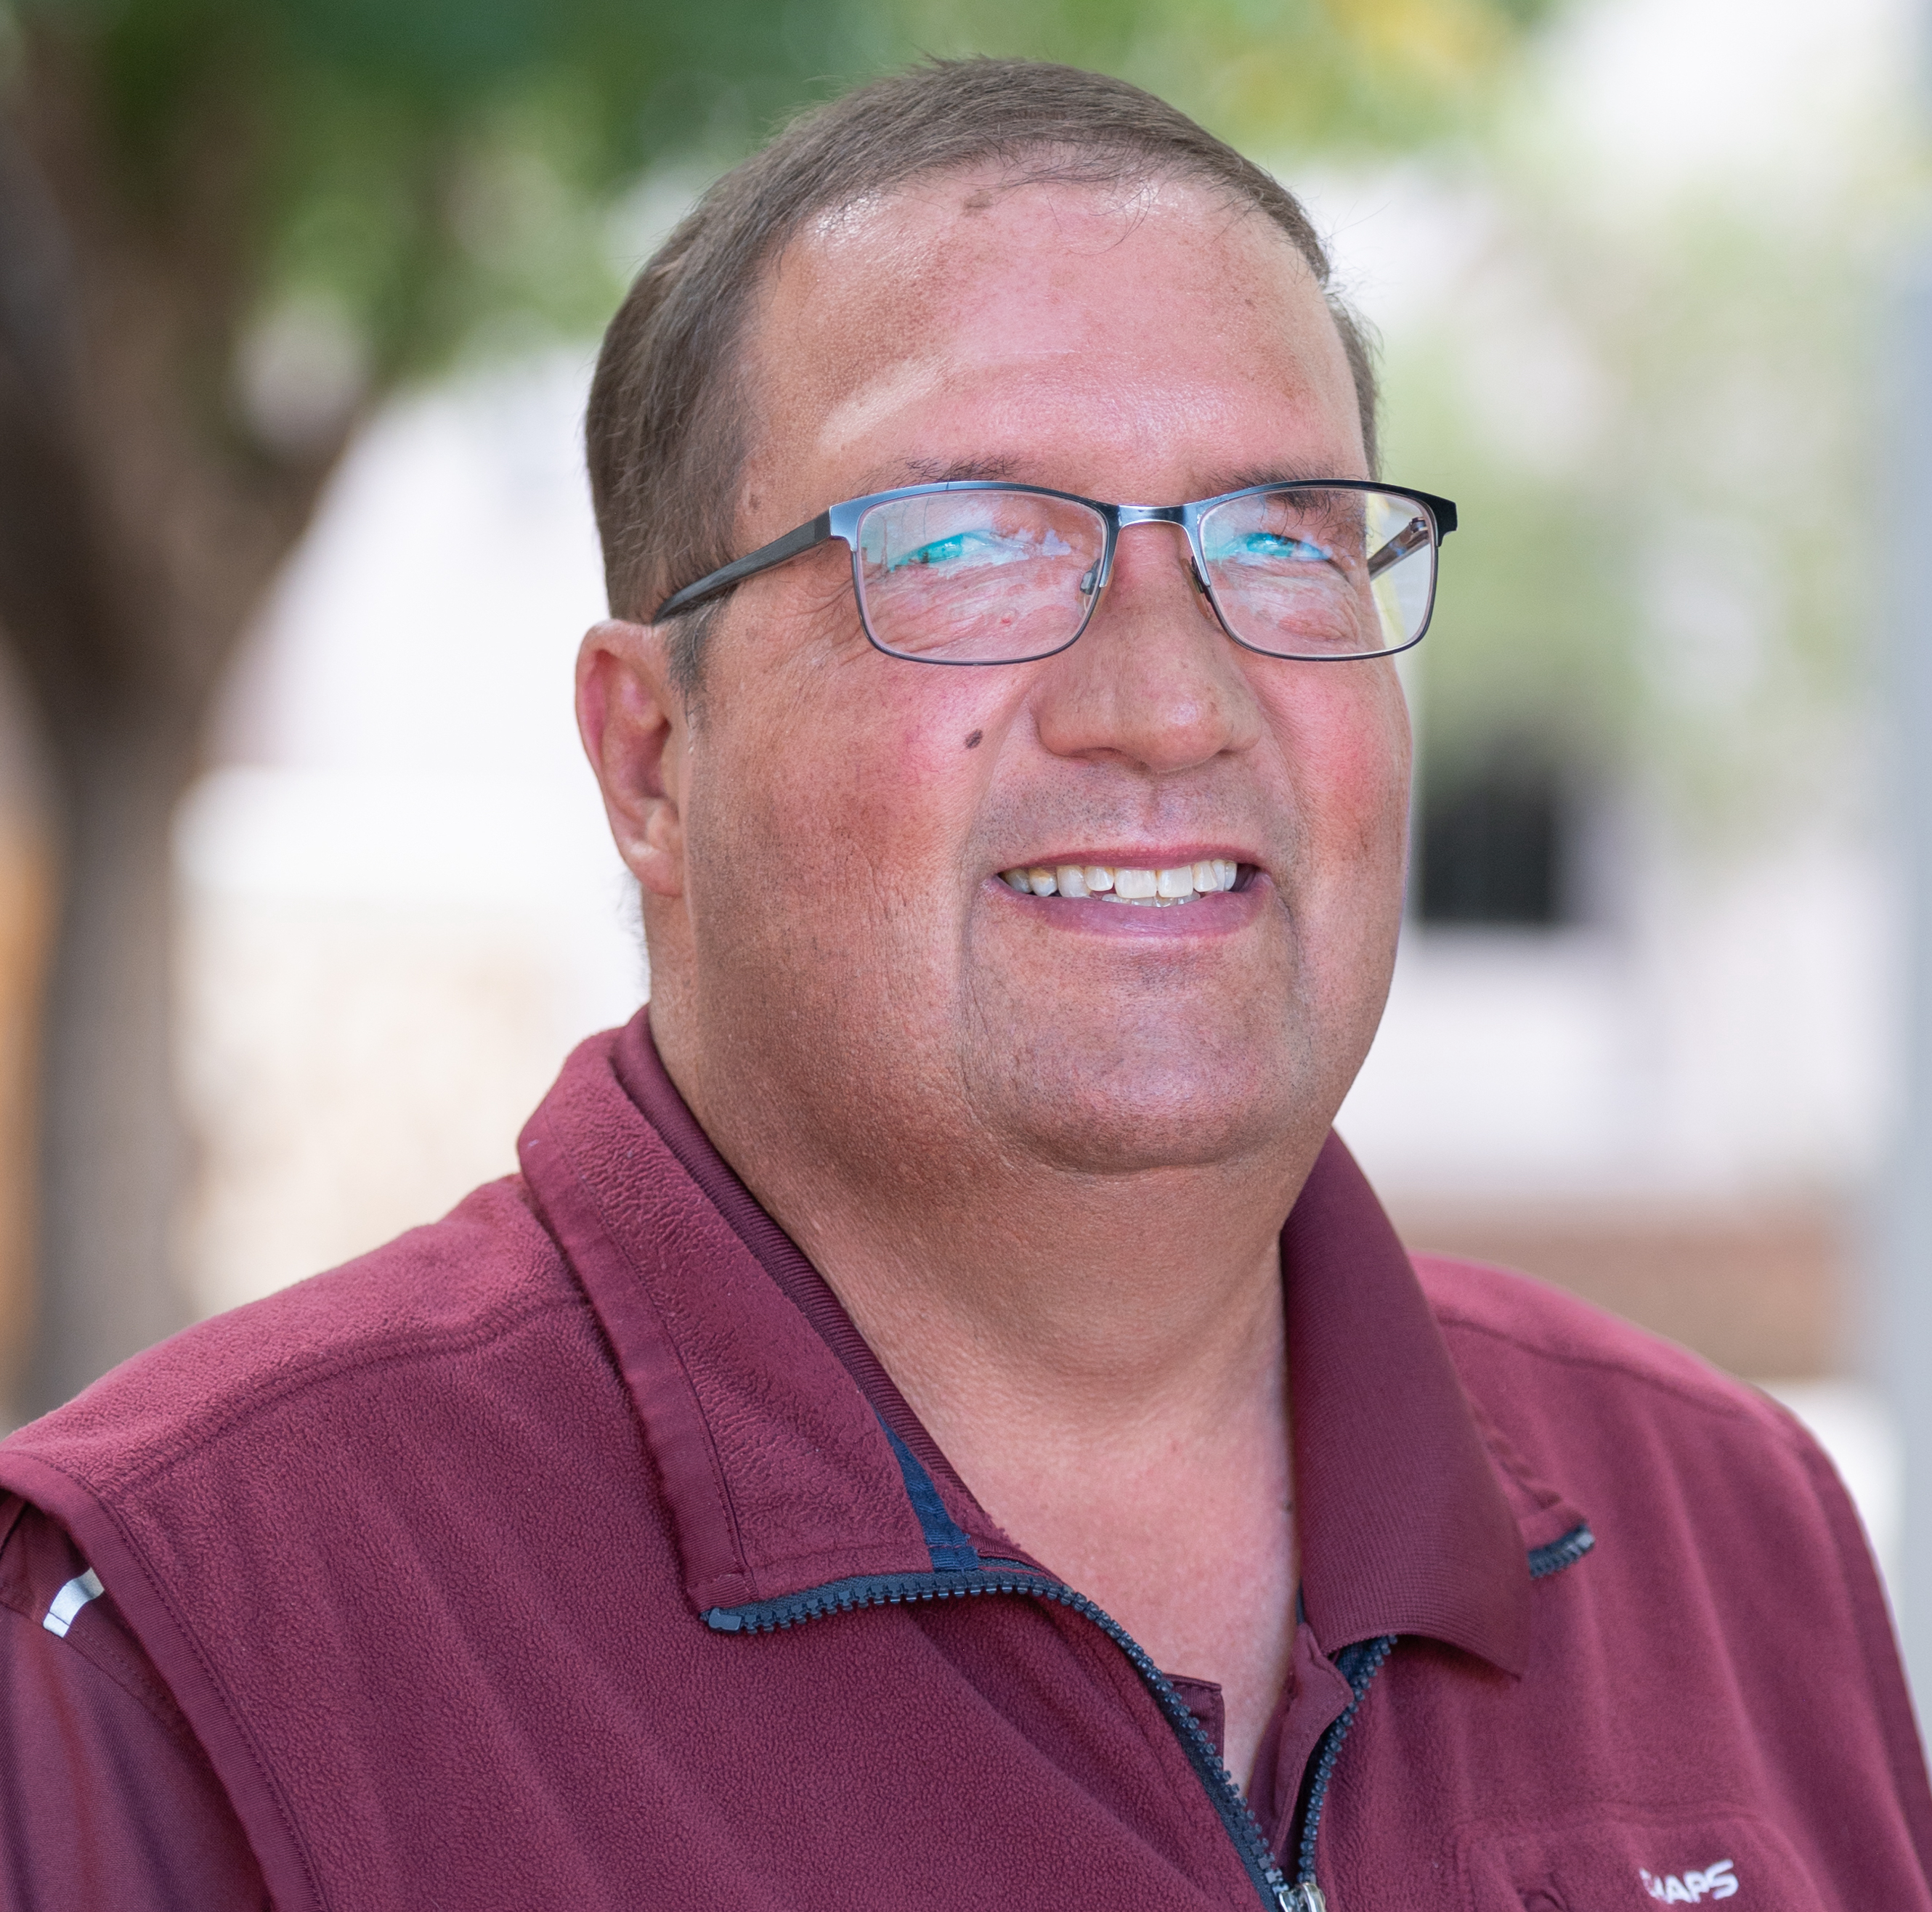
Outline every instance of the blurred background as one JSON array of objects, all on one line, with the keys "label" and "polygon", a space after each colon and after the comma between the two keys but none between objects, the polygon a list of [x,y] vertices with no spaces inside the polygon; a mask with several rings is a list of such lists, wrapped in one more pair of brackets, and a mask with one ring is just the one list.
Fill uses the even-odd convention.
[{"label": "blurred background", "polygon": [[1409,925],[1384,1032],[1340,1122],[1414,1245],[1498,1259],[1572,1288],[1772,1389],[1826,1439],[1865,1512],[1926,1688],[1932,1668],[1932,668],[1918,663],[1932,441],[1925,21],[1907,0],[0,0],[0,1418],[25,1419],[185,1319],[263,1293],[434,1215],[513,1161],[514,1136],[573,1040],[627,1016],[647,992],[634,908],[570,721],[571,658],[604,601],[580,457],[580,415],[598,331],[631,274],[706,181],[791,109],[923,52],[1039,54],[1123,73],[1189,109],[1302,193],[1384,349],[1386,472],[1459,500],[1436,627],[1408,671],[1420,744]]}]

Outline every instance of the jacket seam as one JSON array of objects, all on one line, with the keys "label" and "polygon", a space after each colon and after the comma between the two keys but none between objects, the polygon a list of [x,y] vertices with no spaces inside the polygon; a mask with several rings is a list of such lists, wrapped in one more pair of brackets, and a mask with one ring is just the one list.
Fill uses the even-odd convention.
[{"label": "jacket seam", "polygon": [[[192,1443],[121,1473],[104,1477],[99,1485],[116,1493],[149,1485],[221,1443],[255,1419],[310,1389],[346,1376],[469,1352],[514,1335],[545,1315],[565,1310],[586,1310],[587,1304],[580,1296],[566,1294],[518,1305],[516,1310],[463,1334],[396,1342],[318,1365],[254,1397],[196,1434]],[[70,1475],[78,1485],[86,1485],[80,1476]],[[30,1443],[22,1451],[34,1452]]]},{"label": "jacket seam", "polygon": [[[1746,1404],[1696,1392],[1685,1384],[1607,1356],[1581,1353],[1554,1349],[1525,1339],[1492,1325],[1438,1308],[1436,1317],[1443,1326],[1480,1335],[1535,1357],[1565,1365],[1617,1374],[1669,1395],[1687,1404],[1747,1425],[1760,1421]],[[1778,1432],[1788,1440],[1787,1431],[1780,1426]]]},{"label": "jacket seam", "polygon": [[290,1846],[298,1856],[316,1907],[326,1909],[332,1902],[300,1827],[244,1717],[205,1650],[197,1633],[189,1624],[116,1507],[64,1468],[43,1459],[40,1463],[69,1482],[97,1507],[114,1530],[123,1550],[141,1573],[152,1596],[166,1614],[246,1752],[260,1785],[272,1801]]},{"label": "jacket seam", "polygon": [[[140,1709],[157,1728],[177,1746],[206,1757],[206,1750],[177,1705],[173,1716],[157,1709],[152,1699],[139,1686],[103,1659],[69,1646],[65,1648],[81,1665],[118,1690]],[[41,1626],[32,1612],[10,1601],[0,1599],[0,1610],[10,1614],[22,1626],[37,1630]]]},{"label": "jacket seam", "polygon": [[1477,1432],[1493,1464],[1514,1480],[1534,1503],[1540,1514],[1574,1505],[1564,1493],[1533,1471],[1485,1410],[1479,1410],[1474,1416]]}]

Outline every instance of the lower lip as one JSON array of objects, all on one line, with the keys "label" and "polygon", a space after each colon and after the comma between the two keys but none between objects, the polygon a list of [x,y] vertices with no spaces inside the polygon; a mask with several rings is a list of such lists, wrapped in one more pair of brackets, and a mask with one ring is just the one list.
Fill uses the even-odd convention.
[{"label": "lower lip", "polygon": [[1272,889],[1264,875],[1256,871],[1238,890],[1198,895],[1189,902],[1162,907],[1111,902],[1096,898],[1022,896],[998,877],[988,879],[986,887],[995,892],[1004,906],[1045,928],[1086,934],[1162,940],[1232,934],[1258,918],[1265,905],[1264,892]]}]

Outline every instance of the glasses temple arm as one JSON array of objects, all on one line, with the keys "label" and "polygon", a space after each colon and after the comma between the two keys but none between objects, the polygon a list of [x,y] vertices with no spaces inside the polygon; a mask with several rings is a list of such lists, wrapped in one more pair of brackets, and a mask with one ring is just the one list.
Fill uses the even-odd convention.
[{"label": "glasses temple arm", "polygon": [[752,576],[784,562],[826,541],[832,535],[830,511],[743,557],[722,566],[672,594],[658,606],[651,620],[653,624],[723,594]]},{"label": "glasses temple arm", "polygon": [[1367,571],[1371,578],[1379,576],[1383,571],[1431,543],[1432,533],[1426,521],[1418,517],[1373,554],[1368,560]]}]

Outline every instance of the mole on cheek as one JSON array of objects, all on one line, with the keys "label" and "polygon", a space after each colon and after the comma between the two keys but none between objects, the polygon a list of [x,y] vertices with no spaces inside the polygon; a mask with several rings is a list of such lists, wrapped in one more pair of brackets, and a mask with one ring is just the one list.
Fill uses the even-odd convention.
[{"label": "mole on cheek", "polygon": [[965,739],[964,748],[969,750],[976,748],[982,740],[982,732],[976,729]]}]

